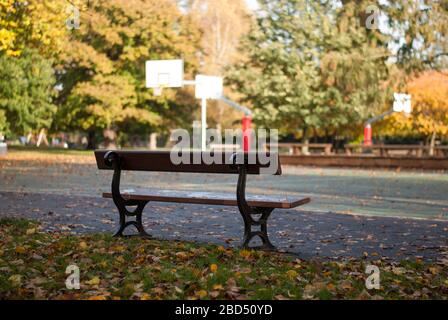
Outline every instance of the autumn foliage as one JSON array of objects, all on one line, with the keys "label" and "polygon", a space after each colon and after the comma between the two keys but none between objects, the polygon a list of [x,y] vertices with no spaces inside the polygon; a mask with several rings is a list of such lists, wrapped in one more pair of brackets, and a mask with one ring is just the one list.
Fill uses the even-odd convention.
[{"label": "autumn foliage", "polygon": [[448,136],[448,75],[438,72],[426,72],[408,83],[407,90],[412,96],[412,100],[413,110],[411,116],[407,116],[400,114],[395,114],[390,123],[394,126],[396,131],[409,132],[416,133],[431,140]]}]

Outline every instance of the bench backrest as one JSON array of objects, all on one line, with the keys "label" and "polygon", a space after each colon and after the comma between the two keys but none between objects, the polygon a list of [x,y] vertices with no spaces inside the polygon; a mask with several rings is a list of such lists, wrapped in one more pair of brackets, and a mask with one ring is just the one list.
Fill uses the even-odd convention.
[{"label": "bench backrest", "polygon": [[[120,157],[121,165],[121,170],[134,171],[180,172],[193,173],[203,173],[238,174],[237,167],[228,160],[232,157],[233,152],[218,152],[221,157],[221,164],[214,163],[210,164],[204,162],[203,152],[187,152],[183,151],[183,155],[191,160],[187,163],[176,164],[172,162],[170,151],[113,151]],[[256,159],[247,163],[247,174],[260,174],[261,168],[268,168],[272,165],[275,165],[275,170],[270,172],[275,175],[281,175],[281,167],[279,157],[277,153],[266,153],[266,157],[277,163],[266,163],[258,154],[254,153],[250,155],[246,153],[245,156],[250,159]],[[109,150],[96,150],[95,155],[98,169],[103,170],[112,170],[114,169],[106,164],[104,157]]]}]

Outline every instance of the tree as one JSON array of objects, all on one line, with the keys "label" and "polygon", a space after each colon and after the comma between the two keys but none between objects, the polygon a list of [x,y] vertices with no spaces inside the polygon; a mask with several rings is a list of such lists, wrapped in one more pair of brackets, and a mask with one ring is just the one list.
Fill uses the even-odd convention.
[{"label": "tree", "polygon": [[[251,19],[252,18],[246,6],[245,0],[222,0],[218,1],[200,0],[188,0],[184,1],[180,1],[189,14],[197,21],[202,31],[201,44],[202,50],[200,72],[207,75],[224,76],[226,68],[235,63],[239,62],[242,58],[242,54],[238,49],[239,43],[241,39],[249,30]],[[236,119],[241,119],[241,114],[220,101],[214,101],[209,104],[208,113],[208,123],[215,124],[219,127],[231,127]],[[235,98],[229,90],[225,90],[225,95]]]},{"label": "tree", "polygon": [[429,0],[417,1],[400,0],[398,1],[388,1],[382,5],[382,9],[385,14],[388,27],[388,32],[393,40],[392,44],[397,48],[395,58],[399,66],[409,74],[416,72],[421,72],[428,69],[443,70],[447,67],[448,61],[448,1],[444,0],[440,1]]},{"label": "tree", "polygon": [[188,7],[189,12],[198,23],[202,30],[203,34],[201,39],[203,52],[201,71],[216,75],[222,75],[225,68],[240,59],[241,54],[238,50],[239,42],[242,36],[248,32],[250,23],[250,16],[244,0],[224,0],[218,1],[196,0],[189,0]]},{"label": "tree", "polygon": [[389,58],[389,52],[385,44],[389,39],[376,29],[368,27],[368,14],[369,1],[343,1],[344,6],[331,11],[329,15],[335,17],[334,23],[329,25],[330,31],[324,43],[320,46],[322,54],[320,60],[320,83],[318,89],[323,98],[318,102],[322,106],[327,107],[327,112],[322,117],[326,134],[339,135],[357,135],[365,121],[375,115],[380,113],[392,95],[392,89],[387,84],[391,74],[391,66],[386,62]]},{"label": "tree", "polygon": [[447,66],[448,60],[448,1],[421,0],[417,1],[401,0],[391,1],[373,0],[340,0],[344,7],[355,7],[355,16],[363,27],[375,20],[376,26],[370,29],[370,34],[383,45],[389,48],[390,61],[396,64],[409,75],[429,69],[443,70]]},{"label": "tree", "polygon": [[438,72],[426,72],[408,83],[407,88],[408,93],[412,95],[412,102],[413,108],[412,115],[407,117],[401,114],[396,114],[387,122],[393,129],[393,134],[416,133],[426,138],[431,148],[429,153],[433,154],[433,150],[435,143],[437,137],[443,138],[448,138],[448,76]]},{"label": "tree", "polygon": [[55,77],[51,62],[39,55],[36,51],[26,49],[20,57],[0,56],[0,131],[4,130],[8,133],[23,135],[39,129],[48,129],[51,125],[56,108],[52,99],[55,95]]},{"label": "tree", "polygon": [[389,71],[386,62],[388,55],[385,49],[372,40],[371,32],[357,20],[356,5],[335,6],[333,1],[282,0],[278,1],[262,0],[260,4],[262,14],[257,17],[256,24],[242,44],[242,49],[247,53],[248,59],[230,69],[229,79],[234,89],[241,93],[245,102],[250,102],[256,112],[256,119],[259,123],[280,128],[283,133],[293,132],[305,138],[329,133],[336,134],[363,122],[383,107],[387,94],[384,83],[388,78]]},{"label": "tree", "polygon": [[63,106],[58,114],[57,129],[77,129],[89,131],[93,138],[93,133],[103,130],[107,132],[118,131],[122,128],[130,129],[129,122],[135,123],[131,128],[145,132],[169,125],[171,108],[177,108],[176,116],[191,116],[191,109],[194,104],[180,106],[174,103],[177,93],[167,89],[162,97],[153,97],[151,92],[145,88],[145,61],[155,59],[185,58],[187,75],[198,67],[197,53],[201,33],[190,19],[179,11],[175,2],[170,0],[155,1],[139,0],[130,1],[122,0],[111,1],[92,1],[83,16],[79,30],[73,30],[61,57],[63,65],[59,72],[59,80],[64,85],[58,102]]},{"label": "tree", "polygon": [[[0,3],[0,54],[5,54],[9,56],[19,56],[25,48],[32,48],[36,49],[45,57],[56,57],[61,49],[62,43],[64,43],[67,30],[64,26],[66,18],[66,8],[69,3],[65,0],[2,0]],[[80,0],[74,0],[76,3]]]}]

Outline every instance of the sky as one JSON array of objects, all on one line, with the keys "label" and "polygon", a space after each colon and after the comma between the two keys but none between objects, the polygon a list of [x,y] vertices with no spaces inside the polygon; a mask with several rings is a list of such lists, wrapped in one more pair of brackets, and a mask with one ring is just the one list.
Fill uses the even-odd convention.
[{"label": "sky", "polygon": [[257,0],[246,0],[246,2],[249,8],[253,10],[257,9],[258,7],[258,5]]}]

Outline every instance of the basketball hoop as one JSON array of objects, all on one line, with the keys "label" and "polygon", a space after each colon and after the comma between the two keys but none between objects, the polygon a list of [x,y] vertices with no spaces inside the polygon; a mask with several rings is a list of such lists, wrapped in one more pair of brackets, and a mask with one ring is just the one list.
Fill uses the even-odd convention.
[{"label": "basketball hoop", "polygon": [[163,88],[181,88],[187,85],[195,85],[195,97],[202,100],[201,107],[201,142],[202,150],[206,151],[206,119],[207,99],[221,99],[223,92],[223,79],[220,77],[216,77],[200,75],[196,76],[194,81],[190,80],[184,80],[184,63],[182,59],[176,59],[172,60],[150,60],[145,62],[146,74],[146,88],[153,88],[153,96],[161,96]]},{"label": "basketball hoop", "polygon": [[394,93],[394,98],[393,111],[396,112],[402,112],[406,115],[410,115],[412,112],[412,108],[411,99],[412,99],[411,95],[398,93]]}]

